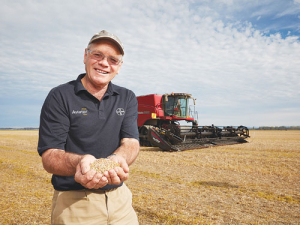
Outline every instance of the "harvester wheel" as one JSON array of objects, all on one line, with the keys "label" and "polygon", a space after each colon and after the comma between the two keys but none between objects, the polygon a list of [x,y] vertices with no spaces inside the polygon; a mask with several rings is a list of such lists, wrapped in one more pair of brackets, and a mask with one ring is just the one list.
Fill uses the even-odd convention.
[{"label": "harvester wheel", "polygon": [[140,131],[140,134],[144,137],[140,138],[140,142],[141,146],[152,147],[152,146],[148,139],[147,140],[148,132],[149,132],[148,127],[145,126],[141,127],[139,133]]}]

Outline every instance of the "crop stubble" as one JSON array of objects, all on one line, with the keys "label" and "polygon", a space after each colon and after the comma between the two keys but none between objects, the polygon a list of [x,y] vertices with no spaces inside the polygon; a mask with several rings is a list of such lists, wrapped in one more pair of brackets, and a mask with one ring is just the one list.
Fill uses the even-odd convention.
[{"label": "crop stubble", "polygon": [[[133,194],[133,204],[138,214],[140,225],[155,224],[299,224],[300,218],[300,170],[300,131],[251,131],[249,143],[238,145],[225,146],[180,152],[163,152],[155,148],[147,148],[143,147],[136,161],[130,168],[130,178],[126,183],[130,188]],[[51,200],[53,191],[50,181],[51,175],[46,173],[43,169],[40,157],[36,151],[38,131],[0,131],[0,178],[1,182],[0,201],[0,224],[50,224],[50,216]]]}]

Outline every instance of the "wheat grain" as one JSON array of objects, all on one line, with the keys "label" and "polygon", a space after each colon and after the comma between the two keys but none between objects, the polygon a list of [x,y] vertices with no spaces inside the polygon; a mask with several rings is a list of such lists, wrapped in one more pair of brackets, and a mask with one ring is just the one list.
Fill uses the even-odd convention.
[{"label": "wheat grain", "polygon": [[109,171],[109,170],[120,166],[119,164],[109,159],[105,158],[101,158],[96,160],[91,164],[91,169],[97,171],[95,172],[102,173],[102,175],[105,171]]}]

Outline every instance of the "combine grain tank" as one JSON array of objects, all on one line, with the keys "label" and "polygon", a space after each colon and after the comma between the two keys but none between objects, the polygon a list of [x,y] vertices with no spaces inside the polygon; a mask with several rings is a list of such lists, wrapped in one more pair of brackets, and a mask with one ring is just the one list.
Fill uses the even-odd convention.
[{"label": "combine grain tank", "polygon": [[[137,97],[138,101],[138,122],[140,142],[141,146],[154,146],[166,151],[177,151],[207,147],[215,145],[223,145],[243,143],[248,142],[245,140],[249,135],[249,131],[247,127],[243,126],[233,127],[234,126],[220,127],[212,125],[210,126],[199,126],[196,119],[197,117],[197,112],[195,112],[195,100],[190,94],[182,93],[171,93],[162,95],[154,94],[146,95]],[[184,123],[187,125],[182,125]]]}]

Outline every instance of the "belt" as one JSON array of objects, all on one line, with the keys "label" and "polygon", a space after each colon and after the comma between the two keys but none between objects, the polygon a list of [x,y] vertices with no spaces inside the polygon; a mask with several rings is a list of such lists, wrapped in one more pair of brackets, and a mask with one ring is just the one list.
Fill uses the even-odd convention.
[{"label": "belt", "polygon": [[84,192],[88,192],[95,193],[104,194],[104,193],[113,191],[117,189],[118,188],[113,188],[111,189],[104,189],[106,190],[100,189],[86,189],[78,190],[76,191]]}]

